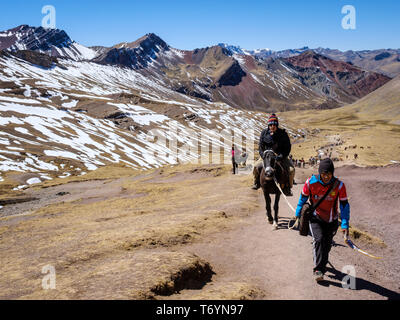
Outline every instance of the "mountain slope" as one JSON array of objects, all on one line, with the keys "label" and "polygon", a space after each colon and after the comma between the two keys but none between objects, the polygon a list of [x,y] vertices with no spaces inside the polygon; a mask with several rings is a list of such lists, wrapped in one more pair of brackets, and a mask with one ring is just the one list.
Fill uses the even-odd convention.
[{"label": "mountain slope", "polygon": [[172,53],[171,49],[164,41],[154,34],[151,33],[146,35],[131,43],[121,43],[105,50],[97,57],[92,61],[102,64],[117,65],[136,69],[145,68],[162,53],[167,54],[168,50]]},{"label": "mountain slope", "polygon": [[162,69],[173,87],[182,92],[187,92],[194,96],[205,98],[211,101],[222,101],[228,104],[242,109],[270,111],[317,106],[325,101],[325,97],[318,95],[304,85],[293,75],[294,71],[282,64],[277,63],[273,66],[250,55],[234,54],[230,51],[219,46],[184,51],[184,62],[179,64],[171,65]]},{"label": "mountain slope", "polygon": [[[63,65],[54,60],[46,59],[42,54],[55,58],[68,58],[76,61],[89,60],[103,66],[114,66],[135,70],[150,83],[156,83],[177,93],[211,102],[223,102],[235,107],[243,109],[275,112],[285,110],[313,108],[325,109],[337,107],[357,100],[386,82],[389,79],[377,74],[364,72],[351,65],[333,60],[304,51],[308,48],[281,51],[280,56],[290,56],[303,51],[300,56],[278,59],[270,58],[277,54],[268,49],[250,51],[224,44],[190,51],[184,51],[173,48],[155,34],[150,33],[132,42],[119,43],[109,48],[99,46],[86,48],[71,40],[63,30],[37,28],[23,25],[16,28],[0,33],[0,49],[6,50],[21,59],[46,68]],[[259,58],[271,56],[267,59]]]},{"label": "mountain slope", "polygon": [[343,52],[338,50],[319,48],[313,50],[318,53],[326,56],[332,59],[340,61],[349,62],[363,69],[376,72],[381,73],[390,77],[394,77],[400,74],[400,49],[387,49],[371,50],[353,51],[351,50]]},{"label": "mountain slope", "polygon": [[400,125],[400,75],[368,95],[359,100],[347,108],[353,112],[359,114],[364,114],[381,119],[387,120],[391,123],[398,124]]},{"label": "mountain slope", "polygon": [[[230,153],[231,141],[221,140],[227,132],[234,128],[236,134],[246,136],[246,130],[254,130],[254,136],[258,136],[266,124],[267,119],[263,113],[235,109],[225,103],[213,103],[187,96],[171,89],[156,77],[142,75],[136,70],[114,66],[107,66],[92,62],[84,62],[62,59],[49,68],[41,67],[7,53],[0,56],[0,170],[4,175],[11,171],[30,172],[39,180],[82,174],[107,164],[120,162],[134,168],[149,168],[181,162],[197,161],[207,150],[200,151],[192,146],[197,144],[196,136],[211,140],[213,148],[217,148],[230,162]],[[177,145],[190,149],[185,153],[179,151],[178,157],[174,157],[174,148],[162,139],[153,140],[154,130],[162,137],[170,141],[176,138]],[[287,128],[293,139],[301,137],[301,132],[295,132]],[[24,182],[18,187],[23,188],[28,184]],[[281,119],[282,126],[286,128],[284,119]]]},{"label": "mountain slope", "polygon": [[296,70],[302,82],[320,94],[324,94],[331,98],[344,103],[352,102],[364,96],[378,88],[390,80],[390,78],[386,76],[377,73],[365,71],[359,68],[344,62],[336,61],[316,53],[310,50],[299,55],[284,59],[288,64]]},{"label": "mountain slope", "polygon": [[18,51],[19,50],[29,50],[47,54],[47,55],[55,57],[64,57],[76,60],[90,60],[94,58],[97,53],[91,49],[72,41],[65,31],[57,29],[45,29],[42,27],[33,27],[26,25],[22,25],[15,28],[10,29],[6,31],[0,32],[0,50]]},{"label": "mountain slope", "polygon": [[341,51],[337,49],[324,48],[320,47],[312,49],[306,46],[298,49],[288,49],[276,51],[268,49],[248,50],[240,47],[221,43],[219,45],[229,50],[233,53],[252,55],[258,58],[264,59],[269,58],[287,58],[299,55],[307,51],[311,50],[319,54],[327,57],[331,59],[344,62],[349,63],[366,70],[380,73],[392,78],[400,74],[400,49],[389,49],[367,50],[355,51],[351,50],[345,51]]},{"label": "mountain slope", "polygon": [[[245,134],[246,130],[253,129],[256,137],[268,121],[264,111],[296,110],[337,106],[347,98],[351,100],[372,90],[376,80],[383,81],[386,77],[363,71],[349,64],[339,62],[311,53],[287,59],[258,59],[252,55],[237,54],[219,46],[183,51],[171,47],[154,34],[149,34],[133,42],[117,44],[111,48],[97,47],[92,49],[101,55],[92,61],[79,61],[47,55],[44,42],[42,47],[23,46],[32,50],[7,49],[0,52],[0,143],[3,147],[0,152],[0,172],[20,171],[37,173],[37,179],[43,175],[48,177],[74,175],[109,163],[122,162],[135,168],[149,168],[177,162],[195,161],[200,155],[195,148],[177,158],[171,157],[172,151],[148,135],[158,129],[164,138],[176,137],[178,146],[192,146],[192,138],[198,133],[208,138],[217,146],[228,152],[232,141],[221,142],[222,131],[236,129],[239,134]],[[287,129],[294,142],[304,137],[304,130],[295,126],[287,126],[285,118],[281,118],[281,125]],[[42,34],[49,37],[48,47],[57,45],[49,33]],[[320,83],[335,89],[325,92],[319,88]],[[112,52],[116,52],[116,60],[106,60],[112,56]],[[171,125],[178,129],[170,134]],[[371,83],[371,88],[363,85]]]}]

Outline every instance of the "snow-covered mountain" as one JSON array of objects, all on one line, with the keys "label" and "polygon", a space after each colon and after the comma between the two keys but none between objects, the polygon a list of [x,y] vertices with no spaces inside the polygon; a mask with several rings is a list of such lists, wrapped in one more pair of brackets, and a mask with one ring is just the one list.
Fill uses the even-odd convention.
[{"label": "snow-covered mountain", "polygon": [[352,51],[354,50],[341,51],[337,49],[324,48],[320,47],[312,49],[307,46],[296,49],[288,49],[275,51],[268,49],[262,49],[252,50],[244,49],[239,46],[235,46],[223,43],[217,44],[233,53],[245,55],[252,55],[258,58],[264,59],[271,58],[287,58],[299,55],[310,50],[334,60],[350,63],[365,70],[380,73],[393,78],[400,74],[400,49],[388,49],[368,50]]},{"label": "snow-covered mountain", "polygon": [[33,27],[26,25],[22,25],[15,28],[0,32],[0,50],[8,50],[12,51],[29,50],[47,54],[47,55],[55,57],[64,57],[80,61],[81,60],[92,60],[96,55],[96,51],[71,40],[65,31],[57,29],[46,29],[42,27]]},{"label": "snow-covered mountain", "polygon": [[[227,164],[230,158],[229,152],[232,141],[226,140],[221,143],[221,137],[234,129],[237,135],[246,136],[246,130],[253,130],[256,137],[266,124],[267,118],[263,113],[237,109],[220,102],[212,102],[182,94],[171,88],[155,75],[144,75],[138,70],[112,65],[103,65],[95,62],[66,59],[56,60],[57,64],[49,67],[42,67],[10,54],[1,54],[0,62],[0,179],[5,178],[10,171],[30,172],[37,181],[72,175],[79,175],[103,165],[111,163],[123,163],[134,168],[151,168],[173,163],[198,160],[199,156],[195,137],[197,134],[212,141],[214,147],[222,147],[226,152]],[[180,152],[177,157],[173,157],[173,148],[161,141],[151,139],[155,131],[172,141],[175,136],[180,147],[186,146],[185,152]],[[303,132],[294,132],[288,129],[293,138],[300,138]],[[18,187],[23,189],[27,182]],[[281,119],[282,127],[286,122]]]},{"label": "snow-covered mountain", "polygon": [[263,58],[271,56],[271,55],[275,52],[267,48],[263,49],[259,49],[251,50],[244,49],[239,46],[230,45],[225,43],[219,43],[218,46],[222,47],[228,50],[233,53],[237,54],[248,55],[252,55]]},{"label": "snow-covered mountain", "polygon": [[[235,131],[236,136],[245,136],[249,130],[254,130],[254,139],[267,124],[266,112],[294,109],[330,107],[354,100],[383,84],[387,79],[377,74],[365,72],[349,64],[309,54],[295,59],[264,59],[256,57],[254,53],[218,46],[189,50],[174,49],[156,35],[150,33],[132,42],[121,43],[109,48],[99,46],[86,48],[71,40],[64,31],[30,27],[25,25],[0,33],[0,157],[0,183],[10,171],[30,172],[39,180],[82,174],[105,164],[120,162],[135,168],[149,168],[174,163],[196,160],[200,157],[209,154],[206,148],[199,153],[197,136],[204,137],[223,150],[228,164],[230,160],[229,152],[232,142],[228,139],[220,140]],[[280,118],[281,126],[286,127],[293,140],[304,138],[306,131],[294,131],[286,126],[285,119]],[[183,152],[174,157],[173,145],[164,142],[175,138]],[[357,84],[369,84],[362,91]]]}]

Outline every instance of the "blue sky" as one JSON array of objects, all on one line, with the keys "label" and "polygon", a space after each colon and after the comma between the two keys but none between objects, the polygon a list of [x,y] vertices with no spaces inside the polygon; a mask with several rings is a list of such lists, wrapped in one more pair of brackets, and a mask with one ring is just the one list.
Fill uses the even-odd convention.
[{"label": "blue sky", "polygon": [[[40,26],[44,16],[41,11],[43,5],[53,5],[56,10],[56,27],[65,30],[73,40],[87,46],[98,45],[111,46],[118,43],[133,41],[147,33],[154,32],[172,47],[189,50],[213,45],[222,42],[240,46],[247,49],[266,48],[277,50],[306,46],[336,48],[342,50],[356,50],[386,48],[400,48],[400,21],[399,17],[400,1],[381,0],[377,1],[357,0],[299,0],[295,1],[243,0],[220,1],[202,0],[193,1],[187,0],[153,0],[149,1],[125,0],[68,0],[14,0],[0,3],[0,30],[5,30],[23,24]],[[343,30],[341,22],[344,16],[341,12],[343,5],[353,5],[356,10],[356,30]]]}]

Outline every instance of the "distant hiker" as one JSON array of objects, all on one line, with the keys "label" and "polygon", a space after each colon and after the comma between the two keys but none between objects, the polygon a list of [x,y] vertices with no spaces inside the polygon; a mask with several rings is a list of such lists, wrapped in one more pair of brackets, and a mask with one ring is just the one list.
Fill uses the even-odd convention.
[{"label": "distant hiker", "polygon": [[235,160],[235,148],[233,144],[232,147],[232,151],[231,149],[232,158],[233,174],[235,174],[238,167],[238,165]]},{"label": "distant hiker", "polygon": [[316,281],[322,281],[327,266],[329,254],[332,244],[333,238],[337,231],[338,227],[338,200],[340,204],[341,227],[343,231],[346,240],[349,233],[350,206],[348,202],[345,184],[334,176],[334,165],[331,159],[327,158],[320,161],[319,169],[319,175],[308,178],[302,190],[296,211],[296,224],[298,225],[302,209],[307,200],[310,198],[311,204],[314,204],[328,192],[333,185],[333,188],[323,201],[319,204],[310,217],[309,226],[313,240],[313,254],[314,264],[313,273]]},{"label": "distant hiker", "polygon": [[290,139],[285,129],[279,128],[278,117],[273,113],[268,120],[268,127],[261,132],[259,143],[259,148],[260,160],[256,163],[253,171],[254,179],[254,184],[251,188],[255,190],[260,189],[260,174],[263,167],[263,161],[262,157],[265,150],[272,149],[277,154],[277,158],[280,162],[287,174],[288,178],[282,190],[286,196],[292,196],[291,187],[292,189],[295,172],[295,169],[288,157],[291,150],[291,144]]}]

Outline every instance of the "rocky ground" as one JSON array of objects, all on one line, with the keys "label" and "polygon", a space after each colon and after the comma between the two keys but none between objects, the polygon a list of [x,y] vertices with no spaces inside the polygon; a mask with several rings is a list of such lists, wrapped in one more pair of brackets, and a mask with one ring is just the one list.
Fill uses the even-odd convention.
[{"label": "rocky ground", "polygon": [[[294,214],[282,198],[280,205],[280,228],[274,232],[266,219],[262,191],[250,190],[251,176],[242,171],[240,175],[232,175],[229,166],[213,165],[186,165],[167,167],[143,172],[115,166],[86,177],[58,179],[25,190],[23,197],[37,198],[33,201],[4,205],[0,212],[0,254],[2,263],[0,277],[0,298],[5,299],[399,299],[399,267],[400,249],[398,245],[398,201],[395,195],[399,181],[399,166],[367,168],[348,166],[338,168],[336,173],[347,184],[351,207],[352,238],[358,246],[384,259],[376,260],[360,254],[345,246],[339,231],[329,259],[335,268],[330,270],[321,284],[316,284],[312,277],[312,256],[311,237],[300,237],[296,231],[287,229],[288,221]],[[314,168],[297,169],[294,197],[288,198],[292,206],[296,205],[302,184]],[[42,267],[54,266],[56,274],[56,290],[42,290],[44,275]],[[354,266],[356,274],[356,286],[354,290],[344,289],[341,284],[345,272],[343,267]]]}]

